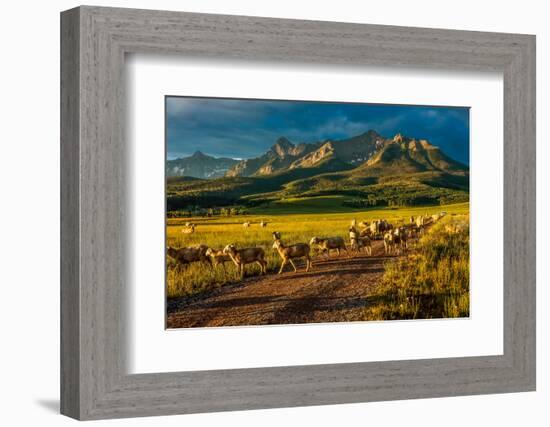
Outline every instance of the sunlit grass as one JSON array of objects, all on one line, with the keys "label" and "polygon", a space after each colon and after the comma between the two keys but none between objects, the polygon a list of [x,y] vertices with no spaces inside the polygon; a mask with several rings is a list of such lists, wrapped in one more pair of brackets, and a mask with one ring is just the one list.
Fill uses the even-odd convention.
[{"label": "sunlit grass", "polygon": [[[426,235],[421,239],[415,252],[407,257],[395,262],[387,264],[381,285],[375,289],[370,302],[364,312],[364,320],[412,319],[469,317],[469,215],[446,216],[432,227]],[[447,227],[450,224],[461,224],[458,228]]]},{"label": "sunlit grass", "polygon": [[[285,214],[291,211],[288,204],[292,205],[293,212],[299,211],[302,207],[297,205],[296,198],[282,202],[284,209],[274,208],[255,214],[226,217],[196,218],[171,218],[167,220],[167,245],[177,248],[199,244],[205,244],[215,249],[221,249],[232,242],[239,248],[260,246],[265,250],[268,263],[268,273],[275,271],[280,265],[280,257],[272,248],[272,231],[281,232],[283,241],[287,244],[307,242],[314,236],[342,236],[348,242],[348,228],[352,219],[359,221],[370,221],[374,219],[384,218],[395,224],[408,222],[411,215],[429,215],[443,211],[453,214],[463,214],[468,212],[469,207],[468,203],[443,206],[404,208],[395,209],[389,208],[337,213],[303,213]],[[213,269],[205,263],[196,263],[183,267],[178,265],[167,257],[167,294],[169,298],[193,295],[214,289],[228,283],[239,281],[235,266],[227,262],[225,274],[221,266]],[[186,222],[193,222],[197,226],[194,234],[182,234]],[[257,275],[260,271],[258,265],[248,265],[245,270],[247,275]],[[312,205],[317,206],[318,201],[308,201],[308,205],[302,209],[308,211]],[[251,228],[245,228],[241,225],[246,221],[252,222]],[[261,228],[259,224],[261,220],[268,222],[267,227]]]}]

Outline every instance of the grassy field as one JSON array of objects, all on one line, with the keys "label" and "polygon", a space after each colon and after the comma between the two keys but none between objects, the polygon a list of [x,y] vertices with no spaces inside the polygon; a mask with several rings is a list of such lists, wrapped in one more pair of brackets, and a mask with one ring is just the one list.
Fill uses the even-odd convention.
[{"label": "grassy field", "polygon": [[430,228],[427,234],[421,238],[415,252],[396,262],[386,264],[384,277],[380,286],[375,289],[371,302],[364,311],[364,320],[388,320],[468,317],[470,302],[469,294],[469,215],[462,214],[454,216],[447,216]]},{"label": "grassy field", "polygon": [[325,214],[362,212],[365,209],[356,209],[342,205],[347,198],[345,196],[333,195],[329,196],[323,196],[303,198],[289,198],[278,200],[262,206],[254,208],[250,208],[248,212],[253,215],[265,215],[269,216],[290,215],[302,215],[314,213],[321,211]]},{"label": "grassy field", "polygon": [[[247,215],[227,217],[193,218],[171,218],[167,220],[167,245],[175,247],[189,246],[202,243],[219,250],[229,243],[233,243],[238,247],[260,246],[265,249],[268,263],[268,271],[272,271],[280,265],[280,258],[272,248],[272,231],[281,232],[283,241],[288,244],[308,241],[314,236],[342,236],[348,241],[348,229],[351,220],[366,221],[383,218],[394,224],[408,222],[411,215],[435,214],[444,211],[455,216],[468,214],[470,204],[464,203],[442,206],[403,208],[389,208],[360,210],[342,206],[342,198],[338,196],[328,196],[302,199],[284,199],[259,208],[252,208]],[[167,294],[168,298],[194,295],[238,280],[235,267],[227,264],[227,275],[221,267],[213,272],[207,264],[196,263],[184,268],[179,267],[172,261],[168,259],[167,272]],[[195,234],[183,234],[182,230],[188,221],[197,224]],[[257,274],[260,268],[256,266],[246,266],[248,274]],[[263,229],[258,225],[261,220],[266,221],[269,225]],[[249,221],[253,224],[248,229],[242,226],[244,221]],[[324,213],[315,213],[322,209]]]}]

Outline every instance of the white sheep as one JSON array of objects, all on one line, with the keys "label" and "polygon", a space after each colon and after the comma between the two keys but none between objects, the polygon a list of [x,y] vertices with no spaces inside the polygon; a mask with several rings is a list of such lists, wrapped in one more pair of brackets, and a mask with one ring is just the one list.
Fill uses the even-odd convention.
[{"label": "white sheep", "polygon": [[206,254],[208,246],[201,244],[196,246],[179,248],[167,247],[167,254],[172,258],[180,263],[180,264],[185,265],[189,264],[193,262],[207,262],[212,268],[212,263],[210,259]]},{"label": "white sheep", "polygon": [[209,257],[215,268],[216,267],[220,264],[223,268],[225,274],[226,272],[225,262],[233,262],[232,258],[227,254],[224,254],[223,250],[215,250],[209,247],[205,253],[205,255]]},{"label": "white sheep", "polygon": [[187,225],[183,228],[182,228],[181,232],[185,234],[193,234],[195,231],[195,226],[194,224],[190,224],[188,227]]},{"label": "white sheep", "polygon": [[312,266],[310,255],[310,245],[303,243],[299,243],[288,246],[285,246],[281,240],[277,239],[273,244],[273,248],[277,250],[279,254],[282,259],[282,263],[278,274],[282,273],[283,269],[287,262],[290,262],[296,273],[298,271],[292,259],[302,258],[306,258],[306,272],[308,272]]},{"label": "white sheep", "polygon": [[399,254],[401,245],[401,240],[400,236],[394,234],[396,233],[388,232],[384,234],[384,246],[385,254],[388,255],[393,254],[391,253]]},{"label": "white sheep", "polygon": [[259,263],[261,270],[261,274],[266,274],[267,263],[265,260],[265,253],[263,249],[258,247],[239,249],[236,248],[234,244],[229,244],[224,248],[223,253],[230,256],[232,260],[235,264],[239,270],[240,276],[242,279],[244,276],[244,265],[252,263]]},{"label": "white sheep", "polygon": [[310,241],[309,245],[317,245],[322,252],[326,252],[328,258],[330,255],[330,250],[337,250],[338,255],[340,255],[340,250],[343,249],[348,253],[345,243],[344,238],[337,236],[339,237],[331,237],[325,238],[313,237]]}]

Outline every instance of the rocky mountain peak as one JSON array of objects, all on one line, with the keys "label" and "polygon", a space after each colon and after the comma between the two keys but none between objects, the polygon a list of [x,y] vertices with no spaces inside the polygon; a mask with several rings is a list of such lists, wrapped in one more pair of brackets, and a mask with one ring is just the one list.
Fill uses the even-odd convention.
[{"label": "rocky mountain peak", "polygon": [[362,135],[371,139],[381,138],[381,136],[375,130],[371,129],[366,132],[362,134]]},{"label": "rocky mountain peak", "polygon": [[279,157],[283,158],[288,155],[291,150],[295,147],[294,144],[284,137],[279,137],[276,142],[271,148],[272,151],[276,153]]},{"label": "rocky mountain peak", "polygon": [[422,148],[427,149],[437,149],[437,147],[436,147],[430,143],[426,140],[424,139],[422,139],[418,141]]},{"label": "rocky mountain peak", "polygon": [[208,156],[203,153],[199,150],[195,151],[190,157],[195,159],[199,159],[210,158],[210,156]]},{"label": "rocky mountain peak", "polygon": [[424,139],[419,140],[397,133],[394,137],[386,138],[372,129],[355,136],[340,140],[326,139],[318,142],[294,144],[285,137],[279,137],[267,152],[260,156],[246,161],[242,161],[228,171],[227,176],[264,176],[300,168],[320,167],[327,162],[338,160],[340,165],[356,167],[377,165],[377,169],[384,168],[389,165],[397,172],[401,166],[406,170],[432,170],[463,169],[463,167],[442,154],[439,149]]},{"label": "rocky mountain peak", "polygon": [[232,167],[239,163],[239,161],[228,158],[218,158],[207,155],[198,150],[190,156],[167,161],[166,166],[166,173],[168,177],[177,176],[181,177],[183,176],[206,179],[224,176]]},{"label": "rocky mountain peak", "polygon": [[401,133],[399,133],[394,136],[392,141],[395,143],[402,143],[403,141],[403,137]]}]

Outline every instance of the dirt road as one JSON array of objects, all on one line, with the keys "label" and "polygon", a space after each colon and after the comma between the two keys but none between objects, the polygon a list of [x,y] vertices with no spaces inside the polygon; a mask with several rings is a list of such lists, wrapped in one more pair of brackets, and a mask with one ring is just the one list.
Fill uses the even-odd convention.
[{"label": "dirt road", "polygon": [[384,271],[384,263],[393,258],[384,255],[382,241],[375,241],[373,245],[373,256],[368,257],[365,253],[353,254],[349,259],[345,254],[338,257],[334,255],[329,259],[320,256],[314,260],[314,268],[306,273],[304,264],[297,265],[298,272],[294,273],[291,266],[287,266],[288,270],[281,275],[271,274],[246,278],[242,283],[226,285],[215,291],[192,300],[186,298],[169,300],[167,324],[168,328],[251,325],[287,324],[361,320],[360,316],[363,308],[367,303],[372,290],[379,282]]}]

